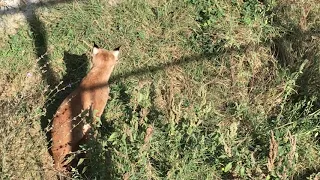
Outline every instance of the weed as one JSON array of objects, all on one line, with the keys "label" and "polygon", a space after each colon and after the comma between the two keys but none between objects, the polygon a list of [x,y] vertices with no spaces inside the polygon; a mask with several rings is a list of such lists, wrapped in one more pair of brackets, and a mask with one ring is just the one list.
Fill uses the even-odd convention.
[{"label": "weed", "polygon": [[[262,179],[316,179],[319,175],[319,86],[319,7],[317,1],[259,1],[255,0],[241,1],[206,1],[200,0],[162,1],[146,0],[120,1],[114,5],[101,1],[75,1],[39,8],[35,15],[44,32],[35,34],[34,26],[24,26],[14,35],[3,35],[0,53],[0,98],[2,115],[0,121],[0,178],[34,179],[55,175],[47,150],[50,140],[45,141],[45,135],[50,129],[50,122],[57,107],[64,98],[77,84],[87,70],[91,42],[96,42],[107,49],[122,45],[121,61],[115,71],[111,81],[110,99],[101,118],[101,126],[95,128],[96,140],[82,147],[82,151],[87,151],[89,156],[78,161],[79,167],[73,171],[74,179]],[[46,46],[41,52],[37,50],[40,35]],[[46,52],[45,61],[34,61]],[[57,83],[50,84],[50,75],[57,79]],[[50,72],[43,76],[41,70]]]}]

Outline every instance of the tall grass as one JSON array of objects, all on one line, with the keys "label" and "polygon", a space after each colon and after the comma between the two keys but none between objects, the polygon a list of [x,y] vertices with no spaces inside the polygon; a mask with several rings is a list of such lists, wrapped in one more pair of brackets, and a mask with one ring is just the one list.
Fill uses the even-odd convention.
[{"label": "tall grass", "polygon": [[[45,135],[50,129],[50,122],[57,106],[76,85],[87,70],[87,62],[90,57],[90,45],[94,41],[109,50],[122,44],[121,60],[112,77],[110,98],[101,121],[101,126],[96,128],[97,140],[81,148],[89,152],[84,174],[81,169],[74,169],[73,177],[77,179],[264,179],[317,179],[319,175],[319,79],[319,19],[320,7],[316,1],[230,1],[157,1],[145,0],[121,1],[113,6],[107,2],[94,0],[87,2],[73,2],[37,9],[36,14],[39,22],[43,25],[46,57],[38,60],[40,44],[34,38],[38,31],[25,26],[14,35],[4,35],[0,38],[7,44],[1,45],[1,97],[0,146],[0,177],[6,179],[28,179],[53,178],[55,174],[50,157],[47,152],[50,142]],[[48,75],[58,79],[61,83],[53,83]]]}]

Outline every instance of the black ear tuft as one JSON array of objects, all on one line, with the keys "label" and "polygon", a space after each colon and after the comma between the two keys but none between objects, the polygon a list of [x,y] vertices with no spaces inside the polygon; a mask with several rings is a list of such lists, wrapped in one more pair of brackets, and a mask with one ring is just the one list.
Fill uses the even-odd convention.
[{"label": "black ear tuft", "polygon": [[118,47],[113,50],[114,51],[119,51],[121,46]]},{"label": "black ear tuft", "polygon": [[100,47],[94,42],[94,43],[93,47],[98,48]]}]

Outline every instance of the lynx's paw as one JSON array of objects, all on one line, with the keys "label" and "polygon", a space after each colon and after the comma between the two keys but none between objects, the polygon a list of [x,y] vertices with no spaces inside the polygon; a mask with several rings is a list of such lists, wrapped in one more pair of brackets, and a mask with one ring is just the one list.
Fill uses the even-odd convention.
[{"label": "lynx's paw", "polygon": [[91,128],[90,124],[85,124],[83,127],[83,135],[87,135],[88,133],[88,132]]}]

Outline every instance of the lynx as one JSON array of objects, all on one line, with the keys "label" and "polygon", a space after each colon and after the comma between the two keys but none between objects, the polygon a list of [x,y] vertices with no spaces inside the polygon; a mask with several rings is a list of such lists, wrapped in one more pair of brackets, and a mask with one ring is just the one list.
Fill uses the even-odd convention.
[{"label": "lynx", "polygon": [[89,72],[82,80],[78,88],[73,91],[62,103],[59,107],[53,119],[53,124],[51,132],[52,138],[52,145],[51,150],[54,162],[54,167],[59,171],[68,171],[70,164],[66,160],[67,155],[78,150],[80,142],[83,142],[87,137],[88,132],[91,127],[90,124],[86,124],[80,114],[85,111],[93,113],[93,119],[100,118],[106,105],[109,95],[110,88],[109,87],[108,82],[112,72],[117,62],[118,62],[119,47],[112,51],[102,49],[94,45],[92,53],[92,66]]}]

